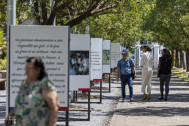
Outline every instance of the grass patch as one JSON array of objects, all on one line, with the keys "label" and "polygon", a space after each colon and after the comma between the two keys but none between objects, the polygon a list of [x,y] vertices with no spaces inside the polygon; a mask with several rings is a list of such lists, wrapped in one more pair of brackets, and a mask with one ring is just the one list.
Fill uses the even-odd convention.
[{"label": "grass patch", "polygon": [[184,81],[188,81],[189,83],[189,74],[185,73],[178,69],[174,69],[173,68],[172,73],[182,79],[184,79]]},{"label": "grass patch", "polygon": [[186,79],[184,78],[188,78],[188,74],[187,76],[181,75],[179,75],[179,78]]},{"label": "grass patch", "polygon": [[183,79],[188,82],[189,82],[189,77],[187,78]]},{"label": "grass patch", "polygon": [[173,74],[181,74],[183,72],[179,71],[172,71]]}]

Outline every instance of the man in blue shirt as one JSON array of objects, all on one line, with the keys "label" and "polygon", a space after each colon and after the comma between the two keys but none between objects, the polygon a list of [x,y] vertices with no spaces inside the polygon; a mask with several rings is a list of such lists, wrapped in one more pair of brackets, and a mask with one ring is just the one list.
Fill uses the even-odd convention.
[{"label": "man in blue shirt", "polygon": [[[128,53],[129,54],[127,49],[123,49],[122,52],[122,54],[123,58],[118,61],[117,68],[118,66],[117,75],[117,81],[119,81],[119,76],[121,80],[122,94],[123,100],[121,101],[125,102],[126,100],[125,87],[126,83],[128,84],[129,88],[130,96],[130,100],[131,102],[134,101],[133,96],[133,87],[132,82],[131,69],[133,69],[134,73],[136,73],[135,71],[135,65],[132,59],[128,57]],[[136,78],[136,74],[134,75]]]}]

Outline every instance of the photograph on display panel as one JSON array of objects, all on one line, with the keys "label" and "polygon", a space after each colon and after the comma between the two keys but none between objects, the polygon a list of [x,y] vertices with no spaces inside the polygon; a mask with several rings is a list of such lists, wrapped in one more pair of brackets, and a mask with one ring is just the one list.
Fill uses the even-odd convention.
[{"label": "photograph on display panel", "polygon": [[110,63],[110,50],[103,50],[103,65],[109,65]]},{"label": "photograph on display panel", "polygon": [[89,51],[70,51],[70,75],[89,75]]}]

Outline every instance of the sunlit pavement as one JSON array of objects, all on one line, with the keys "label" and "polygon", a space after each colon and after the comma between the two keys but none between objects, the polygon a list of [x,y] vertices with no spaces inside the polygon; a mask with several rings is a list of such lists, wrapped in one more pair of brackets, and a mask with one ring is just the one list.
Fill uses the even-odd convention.
[{"label": "sunlit pavement", "polygon": [[[137,77],[134,82],[134,92],[135,102],[129,102],[127,97],[127,101],[127,102],[123,103],[121,102],[121,98],[117,106],[113,116],[110,123],[110,126],[178,126],[185,125],[183,126],[189,125],[189,93],[189,86],[188,82],[184,82],[183,80],[176,77],[177,76],[172,76],[172,78],[170,84],[170,91],[168,101],[161,100],[163,101],[158,100],[158,99],[160,95],[159,84],[159,80],[156,76],[156,70],[152,78],[152,93],[151,100],[149,101],[142,101],[141,84],[141,70],[138,70],[137,75]],[[127,96],[128,96],[129,91],[127,86],[127,88]]]}]

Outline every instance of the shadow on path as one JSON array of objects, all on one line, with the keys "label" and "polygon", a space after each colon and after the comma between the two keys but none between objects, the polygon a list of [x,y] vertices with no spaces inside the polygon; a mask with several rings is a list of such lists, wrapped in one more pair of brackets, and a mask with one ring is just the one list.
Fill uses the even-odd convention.
[{"label": "shadow on path", "polygon": [[[189,94],[183,93],[181,94],[169,94],[168,101],[165,102],[188,102],[189,104]],[[158,99],[160,96],[160,94],[153,94],[152,92],[151,96],[151,100],[149,101],[145,100],[147,101],[143,101],[144,102],[164,102],[164,100],[160,100]],[[142,102],[141,98],[142,100],[143,95],[142,94],[140,95],[134,95],[134,98],[136,102]],[[127,100],[129,97],[130,96],[127,96]]]},{"label": "shadow on path", "polygon": [[188,108],[172,107],[145,107],[147,108],[141,107],[136,108],[130,109],[131,108],[125,109],[118,109],[116,110],[116,114],[127,116],[153,116],[168,117],[176,115],[179,116],[189,116],[189,108],[187,107]]},{"label": "shadow on path", "polygon": [[4,106],[0,106],[0,119],[4,119],[6,115],[6,107]]}]

